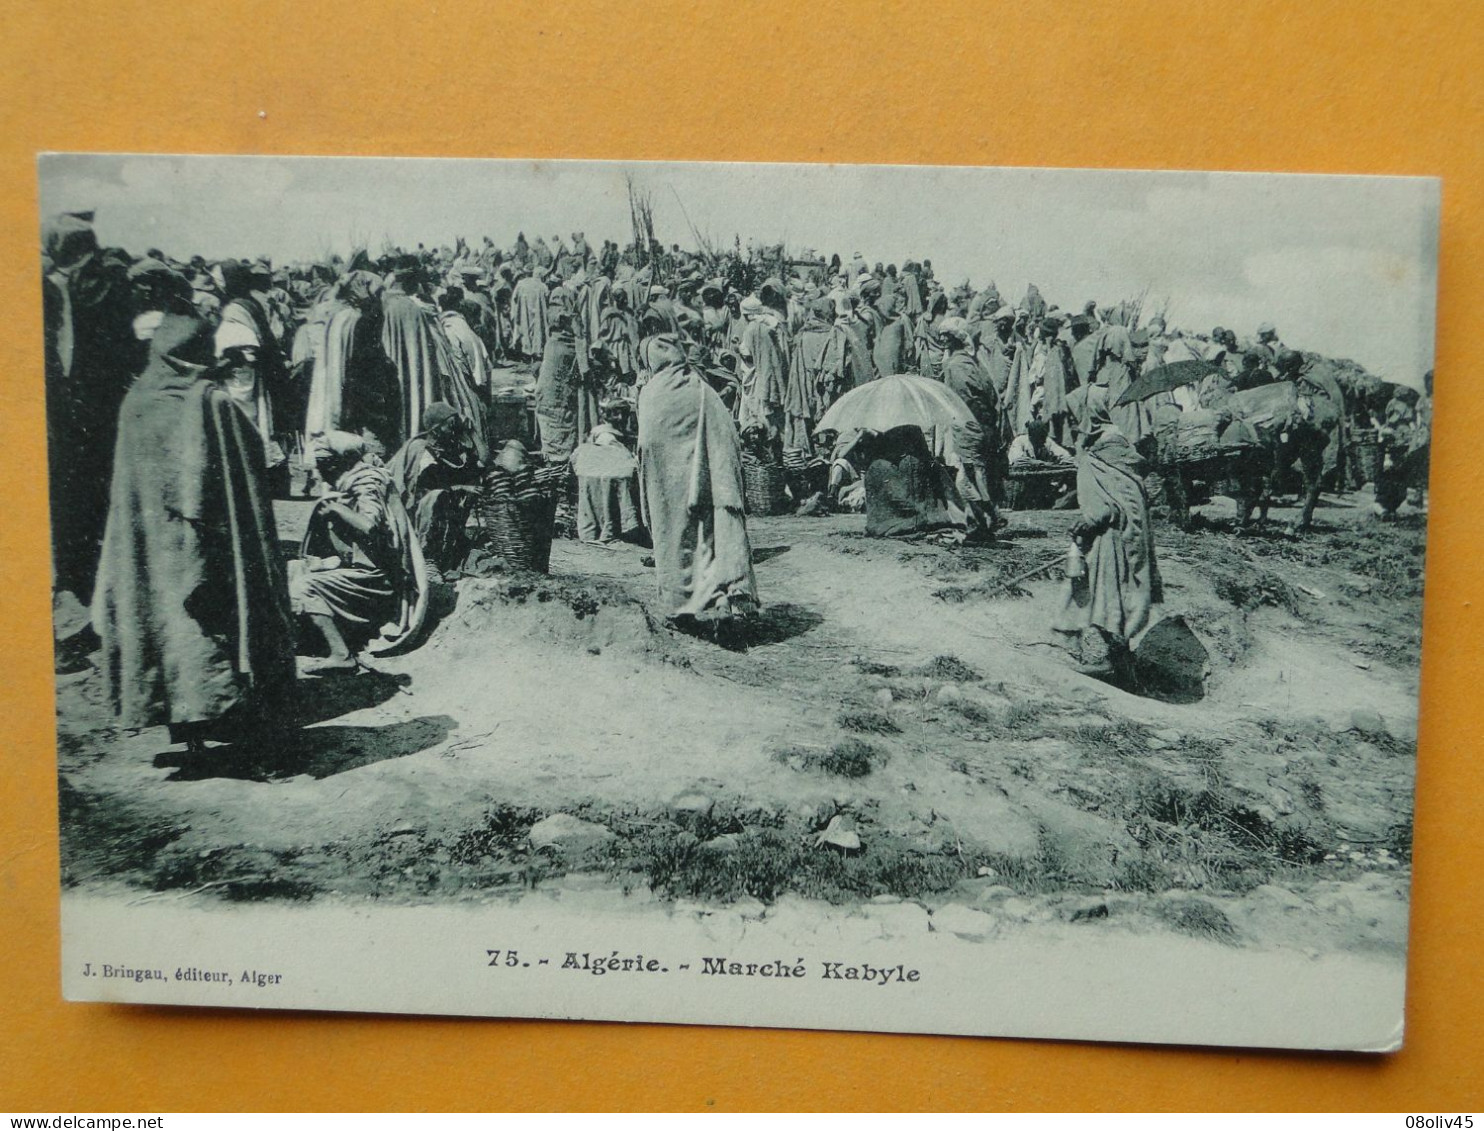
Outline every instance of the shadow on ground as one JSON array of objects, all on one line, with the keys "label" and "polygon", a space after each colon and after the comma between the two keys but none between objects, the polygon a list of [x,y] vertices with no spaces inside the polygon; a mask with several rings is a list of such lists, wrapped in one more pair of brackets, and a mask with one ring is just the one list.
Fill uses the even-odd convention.
[{"label": "shadow on ground", "polygon": [[784,642],[806,634],[824,622],[825,617],[811,609],[788,602],[763,606],[758,615],[743,620],[729,621],[702,630],[699,634],[712,640],[721,647],[734,652],[745,652],[751,648]]},{"label": "shadow on ground", "polygon": [[754,564],[761,564],[787,552],[792,548],[788,544],[776,546],[755,548],[752,553],[752,560]]},{"label": "shadow on ground", "polygon": [[256,735],[238,742],[208,748],[202,755],[173,750],[156,756],[154,765],[174,768],[169,781],[192,781],[219,777],[260,782],[306,774],[319,780],[378,762],[413,755],[445,741],[458,724],[449,716],[427,716],[381,726],[324,725]]}]

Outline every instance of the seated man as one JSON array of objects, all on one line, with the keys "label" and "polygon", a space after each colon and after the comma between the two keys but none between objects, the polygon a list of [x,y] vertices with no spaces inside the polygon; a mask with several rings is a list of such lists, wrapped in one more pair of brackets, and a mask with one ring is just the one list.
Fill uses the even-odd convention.
[{"label": "seated man", "polygon": [[1008,460],[1011,467],[1031,467],[1039,465],[1071,464],[1075,461],[1072,454],[1054,441],[1049,439],[1050,426],[1047,421],[1037,418],[1030,421],[1024,434],[1015,437],[1009,449]]},{"label": "seated man", "polygon": [[334,430],[317,439],[314,455],[323,482],[334,485],[317,503],[307,523],[300,559],[291,564],[289,589],[294,614],[308,616],[328,647],[328,658],[305,666],[304,672],[354,671],[357,665],[346,634],[359,643],[370,642],[373,651],[387,651],[409,640],[420,628],[427,608],[428,576],[420,544],[387,469],[363,437]]},{"label": "seated man", "polygon": [[588,543],[610,546],[623,539],[637,540],[644,534],[638,500],[637,460],[628,452],[616,428],[605,422],[592,429],[586,442],[578,446],[572,457],[572,466],[577,476],[578,498],[577,525],[579,538]]},{"label": "seated man", "polygon": [[470,546],[466,529],[471,511],[479,496],[479,470],[465,420],[446,402],[433,402],[423,411],[423,431],[405,444],[387,466],[405,510],[411,518],[427,560],[438,570],[455,571],[463,562]]},{"label": "seated man", "polygon": [[1071,453],[1049,438],[1050,424],[1037,416],[1028,422],[1026,432],[1014,438],[1008,451],[1009,481],[1007,485],[1007,503],[1013,510],[1030,510],[1053,508],[1066,496],[1071,483],[1075,461]]}]

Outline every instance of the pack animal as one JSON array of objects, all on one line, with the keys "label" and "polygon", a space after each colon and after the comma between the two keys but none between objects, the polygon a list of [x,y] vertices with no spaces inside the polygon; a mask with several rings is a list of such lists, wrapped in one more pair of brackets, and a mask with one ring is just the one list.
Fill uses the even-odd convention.
[{"label": "pack animal", "polygon": [[1220,436],[1230,478],[1235,482],[1238,521],[1246,527],[1255,508],[1265,523],[1279,480],[1296,465],[1304,481],[1298,531],[1310,531],[1323,479],[1335,466],[1343,447],[1344,409],[1337,386],[1305,375],[1294,381],[1281,381],[1231,394],[1222,407],[1233,419]]}]

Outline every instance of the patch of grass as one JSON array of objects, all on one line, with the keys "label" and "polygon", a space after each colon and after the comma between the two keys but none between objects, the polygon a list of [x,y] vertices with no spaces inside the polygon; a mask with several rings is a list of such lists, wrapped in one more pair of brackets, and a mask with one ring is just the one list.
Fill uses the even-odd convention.
[{"label": "patch of grass", "polygon": [[989,724],[997,721],[997,714],[981,704],[967,699],[960,698],[952,701],[949,705],[951,709],[969,721],[979,724]]},{"label": "patch of grass", "polygon": [[1112,886],[1118,890],[1136,892],[1156,893],[1165,891],[1175,886],[1175,877],[1158,859],[1142,852],[1122,856],[1118,862]]},{"label": "patch of grass", "polygon": [[843,712],[837,716],[836,722],[841,729],[855,733],[875,734],[880,735],[900,733],[900,727],[884,712],[864,710]]},{"label": "patch of grass", "polygon": [[863,674],[884,677],[894,677],[901,674],[901,669],[895,665],[880,663],[857,656],[851,663]]},{"label": "patch of grass", "polygon": [[837,903],[855,902],[885,893],[911,899],[951,889],[959,881],[974,874],[980,860],[960,855],[945,846],[925,847],[893,835],[863,830],[863,850],[853,855],[814,846],[811,838],[769,828],[744,830],[725,850],[706,845],[682,830],[661,827],[641,837],[617,843],[609,865],[615,871],[637,872],[646,878],[652,890],[666,897],[729,901],[748,896],[770,903],[787,892]]},{"label": "patch of grass", "polygon": [[1412,859],[1413,829],[1413,822],[1409,819],[1396,823],[1390,827],[1381,846],[1388,849],[1402,864],[1410,864]]},{"label": "patch of grass", "polygon": [[1306,805],[1316,811],[1321,811],[1326,807],[1321,784],[1310,771],[1302,771],[1295,776],[1295,782]]},{"label": "patch of grass", "polygon": [[1422,598],[1426,526],[1426,517],[1413,514],[1381,528],[1368,524],[1339,527],[1326,531],[1322,538],[1305,538],[1265,543],[1254,541],[1250,543],[1257,552],[1270,552],[1272,556],[1310,566],[1344,569],[1366,579],[1370,586],[1368,596],[1388,600]]},{"label": "patch of grass", "polygon": [[979,682],[982,678],[981,674],[973,668],[952,655],[940,655],[915,669],[912,673],[928,678],[955,683],[968,683]]},{"label": "patch of grass", "polygon": [[852,737],[848,737],[833,745],[819,763],[819,768],[830,774],[855,778],[867,776],[877,764],[885,760],[885,753],[865,741]]},{"label": "patch of grass", "polygon": [[1012,703],[1007,707],[1002,723],[1004,730],[1011,733],[1023,733],[1030,730],[1037,729],[1050,710],[1044,703],[1031,700],[1021,700]]},{"label": "patch of grass", "polygon": [[1305,817],[1279,818],[1253,807],[1244,796],[1228,787],[1218,769],[1206,768],[1204,785],[1194,786],[1153,769],[1131,778],[1112,799],[1111,809],[1119,814],[1139,853],[1122,862],[1116,883],[1131,890],[1160,890],[1172,888],[1248,891],[1290,867],[1315,865],[1323,861],[1324,826]]},{"label": "patch of grass", "polygon": [[1184,934],[1211,939],[1228,944],[1234,943],[1237,937],[1237,931],[1225,913],[1215,906],[1203,900],[1187,898],[1162,902],[1155,907],[1155,914],[1174,929]]},{"label": "patch of grass", "polygon": [[1296,616],[1301,615],[1301,608],[1296,591],[1284,580],[1269,571],[1252,568],[1234,571],[1223,570],[1213,564],[1208,567],[1214,591],[1219,598],[1241,609],[1250,611],[1263,606],[1281,608]]},{"label": "patch of grass", "polygon": [[483,860],[498,859],[522,848],[532,826],[544,817],[543,811],[534,808],[499,805],[487,811],[481,824],[458,835],[446,846],[450,860],[457,864],[474,864]]},{"label": "patch of grass", "polygon": [[850,736],[834,743],[827,748],[798,746],[782,747],[772,754],[774,760],[799,771],[818,771],[842,777],[859,778],[868,775],[874,767],[887,759],[887,753],[855,736]]},{"label": "patch of grass", "polygon": [[1121,718],[1106,725],[1084,722],[1076,725],[1065,733],[1065,737],[1085,756],[1094,760],[1120,760],[1147,755],[1149,730],[1141,724]]}]

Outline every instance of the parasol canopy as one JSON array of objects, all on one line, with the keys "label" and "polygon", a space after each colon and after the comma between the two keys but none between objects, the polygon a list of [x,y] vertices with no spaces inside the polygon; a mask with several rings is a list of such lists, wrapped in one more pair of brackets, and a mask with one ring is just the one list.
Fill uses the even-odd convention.
[{"label": "parasol canopy", "polygon": [[815,427],[815,432],[832,431],[843,434],[853,430],[883,432],[905,425],[916,425],[926,435],[948,436],[957,427],[975,425],[975,417],[963,399],[941,381],[917,375],[892,375],[876,379],[847,392],[832,405]]},{"label": "parasol canopy", "polygon": [[1220,366],[1204,360],[1187,359],[1160,366],[1144,373],[1134,380],[1115,403],[1115,407],[1143,400],[1158,393],[1170,391],[1202,379],[1209,375],[1223,372]]}]

